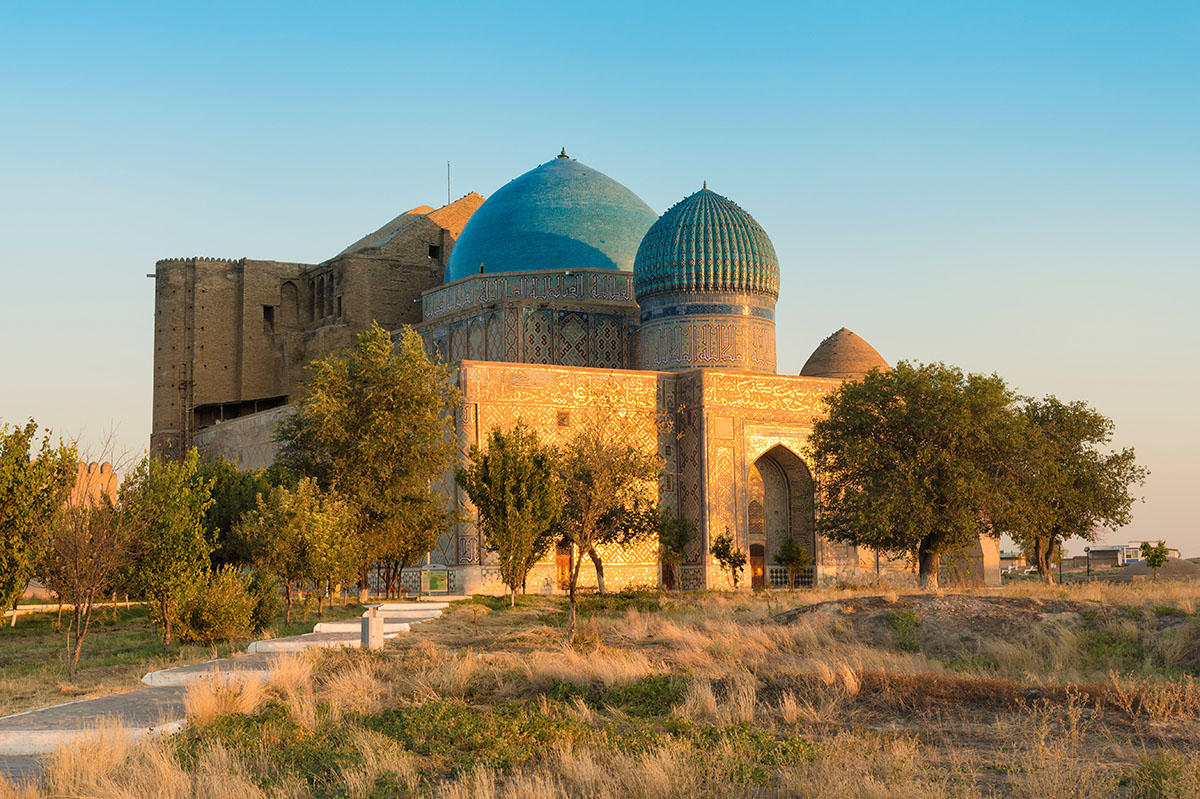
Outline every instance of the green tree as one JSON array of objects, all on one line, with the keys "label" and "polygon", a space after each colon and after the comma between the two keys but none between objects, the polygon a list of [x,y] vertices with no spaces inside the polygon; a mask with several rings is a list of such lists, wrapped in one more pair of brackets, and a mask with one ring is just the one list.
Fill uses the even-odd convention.
[{"label": "green tree", "polygon": [[824,399],[827,415],[816,422],[807,446],[819,482],[817,532],[832,540],[861,545],[892,555],[915,554],[921,586],[936,589],[941,555],[968,545],[980,535],[997,535],[992,521],[1005,511],[1013,492],[1012,470],[1020,436],[1014,412],[1015,397],[1000,377],[969,374],[941,363],[924,365],[901,362],[891,371],[872,370],[861,382],[846,382]]},{"label": "green tree", "polygon": [[1136,464],[1133,448],[1106,452],[1114,431],[1114,423],[1081,401],[1065,403],[1050,395],[1041,400],[1027,399],[1018,412],[1022,437],[1015,467],[1010,472],[1014,485],[1010,500],[998,520],[1032,560],[1044,582],[1053,583],[1053,564],[1060,559],[1063,543],[1071,537],[1094,542],[1102,528],[1114,529],[1129,523],[1134,498],[1130,493],[1131,485],[1143,483],[1148,472]]},{"label": "green tree", "polygon": [[116,586],[122,571],[129,563],[131,549],[138,533],[136,516],[127,512],[124,503],[114,503],[105,493],[97,497],[84,494],[62,504],[53,518],[38,571],[48,585],[53,585],[60,601],[72,604],[72,617],[68,632],[68,668],[72,678],[77,671],[84,642],[89,632],[95,602]]},{"label": "green tree", "polygon": [[501,578],[510,590],[510,603],[513,607],[518,589],[523,587],[529,571],[546,553],[555,540],[555,527],[562,509],[562,493],[555,467],[555,450],[540,440],[536,433],[519,421],[509,432],[496,427],[489,433],[486,452],[474,445],[471,449],[469,466],[457,472],[457,480],[476,507],[484,545],[498,554]]},{"label": "green tree", "polygon": [[1157,579],[1158,571],[1167,564],[1169,557],[1169,551],[1163,540],[1159,540],[1156,545],[1146,541],[1141,542],[1140,547],[1140,552],[1147,565],[1153,571],[1153,579]]},{"label": "green tree", "polygon": [[270,492],[272,485],[265,469],[241,470],[231,461],[219,456],[214,458],[205,458],[200,462],[199,475],[212,483],[211,493],[213,502],[205,514],[204,523],[207,536],[214,547],[210,557],[214,568],[226,564],[243,566],[251,563],[252,555],[249,545],[236,534],[236,525],[244,513],[256,507],[258,495]]},{"label": "green tree", "polygon": [[744,550],[738,547],[728,527],[726,527],[725,532],[715,537],[712,542],[710,549],[710,553],[722,568],[729,573],[734,589],[738,586],[740,572],[745,566],[747,562],[747,556]]},{"label": "green tree", "polygon": [[[642,431],[647,420],[620,405],[612,386],[593,389],[588,408],[580,416],[577,431],[560,451],[558,466],[564,501],[561,523],[564,543],[573,547],[568,579],[569,606],[566,638],[569,645],[573,641],[576,629],[578,580],[583,557],[587,555],[599,564],[596,548],[610,542],[624,540],[652,529],[646,522],[653,505],[654,483],[662,465],[656,451],[647,449]],[[598,569],[598,580],[602,580],[602,572]]]},{"label": "green tree", "polygon": [[75,478],[77,459],[74,447],[67,445],[51,446],[49,432],[44,433],[35,455],[31,451],[37,437],[38,425],[31,419],[24,427],[12,427],[0,423],[0,608],[9,608],[15,605],[32,576],[39,557],[39,545],[44,539],[45,527],[69,494]]},{"label": "green tree", "polygon": [[780,541],[779,549],[773,557],[774,562],[786,568],[789,580],[789,588],[794,589],[799,576],[811,566],[813,560],[806,548],[797,541],[793,535],[790,533]]},{"label": "green tree", "polygon": [[356,513],[360,558],[358,569],[360,601],[366,600],[368,566],[378,560],[410,564],[431,549],[452,518],[450,509],[432,486],[448,472],[454,455],[452,428],[453,412],[461,402],[461,394],[451,382],[449,369],[427,357],[420,336],[406,326],[395,344],[385,329],[375,324],[358,336],[353,350],[310,363],[307,388],[295,411],[276,431],[281,446],[279,465],[293,474],[316,478],[322,487],[342,495]]},{"label": "green tree", "polygon": [[245,514],[237,526],[237,533],[250,545],[255,564],[279,577],[284,587],[287,622],[291,621],[294,593],[306,583],[319,591],[336,580],[349,579],[357,570],[361,557],[354,531],[356,522],[354,510],[339,496],[322,490],[314,478],[304,478],[294,488],[278,487],[259,497],[255,508]]},{"label": "green tree", "polygon": [[212,545],[206,535],[204,517],[211,504],[211,482],[200,475],[199,457],[194,447],[182,461],[144,458],[131,477],[121,487],[121,501],[127,505],[127,513],[136,514],[138,535],[133,551],[132,581],[136,589],[150,602],[152,618],[159,629],[165,648],[172,643],[172,626],[178,610],[179,600],[192,584],[205,579]]},{"label": "green tree", "polygon": [[658,516],[657,529],[659,559],[666,566],[670,567],[675,585],[681,589],[680,568],[686,559],[688,549],[698,536],[696,523],[685,516],[663,509]]}]

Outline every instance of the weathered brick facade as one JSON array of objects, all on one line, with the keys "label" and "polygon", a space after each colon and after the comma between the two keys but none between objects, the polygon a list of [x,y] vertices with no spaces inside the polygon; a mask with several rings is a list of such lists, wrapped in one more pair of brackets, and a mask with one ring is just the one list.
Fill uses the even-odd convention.
[{"label": "weathered brick facade", "polygon": [[197,432],[222,422],[285,404],[294,396],[306,363],[351,345],[354,335],[375,322],[389,329],[421,321],[421,294],[439,285],[456,238],[483,198],[473,193],[441,209],[418,208],[401,215],[324,263],[311,264],[241,259],[183,258],[158,261],[156,273],[153,403],[151,452],[175,455],[193,443]]}]

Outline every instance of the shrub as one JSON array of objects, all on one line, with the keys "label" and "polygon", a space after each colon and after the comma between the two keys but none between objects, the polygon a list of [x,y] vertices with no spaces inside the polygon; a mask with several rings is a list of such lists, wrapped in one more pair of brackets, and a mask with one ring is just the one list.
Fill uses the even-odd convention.
[{"label": "shrub", "polygon": [[893,645],[898,651],[919,652],[920,648],[917,633],[919,618],[914,611],[906,609],[894,609],[889,612],[888,619],[893,635]]},{"label": "shrub", "polygon": [[254,605],[251,615],[251,631],[257,633],[262,631],[269,627],[280,612],[282,605],[278,581],[270,572],[259,569],[251,569],[246,584],[246,590],[254,601]]},{"label": "shrub", "polygon": [[248,636],[251,631],[256,600],[248,593],[246,583],[239,569],[227,565],[209,573],[207,579],[196,583],[185,590],[179,604],[176,628],[179,640],[184,641],[211,643],[215,641]]},{"label": "shrub", "polygon": [[630,714],[638,716],[663,716],[669,713],[672,706],[683,701],[687,688],[687,679],[679,675],[649,675],[633,682],[612,686],[604,693],[603,702],[623,709]]}]

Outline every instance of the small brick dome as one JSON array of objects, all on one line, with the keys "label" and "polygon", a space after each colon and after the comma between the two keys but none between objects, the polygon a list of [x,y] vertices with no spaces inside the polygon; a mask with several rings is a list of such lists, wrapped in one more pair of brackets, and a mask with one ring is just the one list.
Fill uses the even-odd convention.
[{"label": "small brick dome", "polygon": [[705,187],[674,205],[647,232],[638,249],[634,267],[636,293],[639,300],[659,294],[685,292],[731,292],[768,295],[773,301],[779,294],[779,264],[774,247],[763,228],[737,204]]},{"label": "small brick dome", "polygon": [[471,217],[454,246],[444,276],[445,284],[479,273],[482,264],[484,273],[504,273],[543,270],[598,268],[631,271],[639,243],[655,219],[655,212],[631,190],[600,172],[569,157],[564,153],[511,181],[488,198]]},{"label": "small brick dome", "polygon": [[873,368],[887,370],[891,367],[873,347],[862,338],[846,328],[841,328],[823,341],[810,356],[800,372],[800,376],[845,379],[861,379]]}]

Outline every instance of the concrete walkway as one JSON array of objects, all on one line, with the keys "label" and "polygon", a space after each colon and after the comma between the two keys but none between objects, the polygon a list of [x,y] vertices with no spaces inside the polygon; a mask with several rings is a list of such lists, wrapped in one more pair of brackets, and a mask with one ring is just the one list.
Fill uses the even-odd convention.
[{"label": "concrete walkway", "polygon": [[184,716],[183,697],[186,689],[181,686],[151,688],[62,704],[0,718],[0,755],[30,756],[49,753],[59,745],[92,734],[101,722],[110,719],[127,728],[133,738],[155,732],[173,732],[182,728]]},{"label": "concrete walkway", "polygon": [[[270,676],[272,654],[296,652],[315,647],[359,647],[361,643],[361,621],[319,622],[312,633],[253,642],[246,654],[147,673],[142,680],[149,688],[62,704],[0,718],[0,773],[7,769],[28,770],[36,767],[36,756],[52,752],[58,745],[90,734],[101,722],[112,721],[127,729],[131,737],[178,731],[185,723],[183,698],[187,685],[209,678],[227,679],[254,676],[265,680]],[[385,639],[409,632],[412,626],[437,617],[450,605],[448,601],[410,601],[375,605],[375,612],[384,618]]]}]

